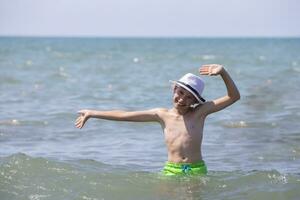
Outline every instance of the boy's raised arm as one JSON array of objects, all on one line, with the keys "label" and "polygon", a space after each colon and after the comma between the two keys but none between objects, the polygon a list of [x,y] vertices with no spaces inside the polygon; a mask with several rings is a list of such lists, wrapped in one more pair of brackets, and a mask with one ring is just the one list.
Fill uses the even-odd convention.
[{"label": "boy's raised arm", "polygon": [[221,110],[235,102],[240,99],[240,94],[234,82],[228,73],[222,65],[215,64],[212,64],[208,65],[203,65],[199,70],[200,74],[203,75],[211,75],[209,76],[219,75],[221,76],[226,86],[227,90],[227,95],[222,97],[206,103],[207,107],[207,110],[208,114],[211,113]]},{"label": "boy's raised arm", "polygon": [[89,118],[96,118],[109,120],[120,121],[127,121],[142,122],[146,122],[155,121],[159,122],[161,121],[158,113],[160,109],[150,109],[152,110],[138,111],[130,111],[132,112],[119,110],[106,111],[86,110],[81,110],[77,113],[80,115],[77,119],[75,123],[76,127],[81,129]]}]

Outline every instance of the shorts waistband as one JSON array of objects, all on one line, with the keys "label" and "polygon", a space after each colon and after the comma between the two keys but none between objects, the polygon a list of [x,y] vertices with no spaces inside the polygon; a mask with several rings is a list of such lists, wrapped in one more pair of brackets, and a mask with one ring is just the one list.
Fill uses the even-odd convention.
[{"label": "shorts waistband", "polygon": [[200,167],[205,166],[205,162],[203,160],[193,163],[176,163],[167,161],[166,164],[166,166],[171,166],[175,168],[182,168],[184,166],[188,166],[192,168],[195,167]]}]

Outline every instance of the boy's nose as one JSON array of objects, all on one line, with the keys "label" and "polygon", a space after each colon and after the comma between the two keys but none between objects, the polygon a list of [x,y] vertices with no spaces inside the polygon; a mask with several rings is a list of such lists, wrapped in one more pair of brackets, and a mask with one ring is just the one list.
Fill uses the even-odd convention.
[{"label": "boy's nose", "polygon": [[183,98],[182,96],[179,100],[180,103],[184,102],[185,100],[184,96]]}]

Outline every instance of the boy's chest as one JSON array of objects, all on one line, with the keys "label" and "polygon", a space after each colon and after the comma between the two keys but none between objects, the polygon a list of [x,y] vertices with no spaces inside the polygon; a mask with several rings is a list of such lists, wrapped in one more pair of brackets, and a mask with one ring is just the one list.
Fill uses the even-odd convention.
[{"label": "boy's chest", "polygon": [[197,121],[193,119],[188,119],[190,120],[184,119],[170,119],[172,120],[168,120],[166,124],[165,131],[164,129],[166,139],[179,138],[177,137],[192,138],[199,137],[202,133],[203,125],[200,124],[202,124],[199,120]]}]

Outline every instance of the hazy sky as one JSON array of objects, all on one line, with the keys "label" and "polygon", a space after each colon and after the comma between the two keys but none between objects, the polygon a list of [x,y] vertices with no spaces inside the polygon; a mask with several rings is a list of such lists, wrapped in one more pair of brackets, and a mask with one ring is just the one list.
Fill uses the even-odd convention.
[{"label": "hazy sky", "polygon": [[156,37],[161,36],[167,37],[186,36],[200,37],[255,36],[269,36],[273,37],[288,36],[300,36],[300,0],[0,0],[0,35],[45,36],[143,36],[152,36]]}]

